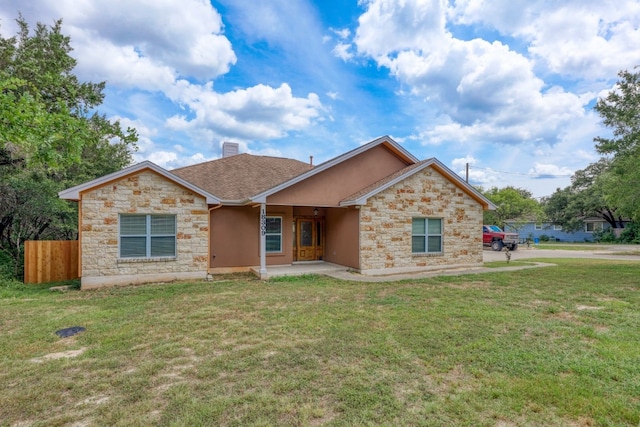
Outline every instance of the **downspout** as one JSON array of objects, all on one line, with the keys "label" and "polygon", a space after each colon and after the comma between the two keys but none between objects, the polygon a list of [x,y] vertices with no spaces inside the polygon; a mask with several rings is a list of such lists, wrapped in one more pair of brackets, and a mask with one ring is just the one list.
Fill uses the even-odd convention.
[{"label": "downspout", "polygon": [[264,280],[267,279],[266,258],[266,204],[261,202],[260,209],[260,272],[260,278]]}]

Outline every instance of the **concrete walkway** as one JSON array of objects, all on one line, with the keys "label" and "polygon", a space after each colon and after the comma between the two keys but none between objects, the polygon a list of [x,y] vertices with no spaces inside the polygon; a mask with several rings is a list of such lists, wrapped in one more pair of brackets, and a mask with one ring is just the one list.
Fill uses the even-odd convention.
[{"label": "concrete walkway", "polygon": [[[599,247],[592,251],[562,250],[551,250],[539,249],[533,246],[529,248],[523,247],[511,252],[511,261],[521,261],[530,262],[531,265],[493,268],[484,267],[464,268],[451,268],[419,272],[372,276],[359,274],[346,267],[321,261],[317,262],[307,262],[286,266],[278,266],[268,267],[269,277],[290,276],[309,274],[322,274],[339,279],[344,280],[367,282],[385,282],[443,276],[515,271],[527,269],[553,266],[556,264],[543,262],[531,262],[525,260],[533,258],[577,258],[623,260],[640,262],[640,255],[630,255],[624,253],[636,252],[640,251],[640,246],[632,246],[614,245],[616,246]],[[498,252],[487,249],[483,251],[483,262],[506,261],[506,254],[505,250]]]}]

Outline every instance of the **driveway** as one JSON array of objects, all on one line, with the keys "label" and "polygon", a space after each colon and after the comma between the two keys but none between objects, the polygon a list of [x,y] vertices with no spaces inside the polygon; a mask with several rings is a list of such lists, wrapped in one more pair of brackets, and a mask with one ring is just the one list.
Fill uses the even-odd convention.
[{"label": "driveway", "polygon": [[[531,258],[583,258],[640,261],[640,255],[629,255],[624,253],[640,251],[640,245],[613,245],[604,247],[598,247],[593,250],[585,250],[539,249],[534,246],[529,248],[521,246],[515,251],[511,251],[511,260],[513,261]],[[506,260],[505,250],[498,252],[486,247],[483,253],[483,261],[486,262]]]}]

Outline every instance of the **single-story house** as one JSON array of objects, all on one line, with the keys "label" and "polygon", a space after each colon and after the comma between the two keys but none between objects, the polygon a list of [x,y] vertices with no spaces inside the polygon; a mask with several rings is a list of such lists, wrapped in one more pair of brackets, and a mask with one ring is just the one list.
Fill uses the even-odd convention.
[{"label": "single-story house", "polygon": [[[594,233],[605,231],[611,228],[611,224],[599,217],[588,217],[582,219],[583,225],[583,229],[572,231],[563,230],[562,226],[549,222],[541,222],[531,221],[523,223],[509,220],[505,222],[505,231],[513,231],[518,232],[521,239],[528,239],[535,240],[545,236],[553,241],[572,242],[594,242]],[[615,229],[614,232],[618,236],[623,229]],[[630,220],[623,220],[622,225],[630,224]]]},{"label": "single-story house", "polygon": [[203,279],[210,274],[255,270],[262,278],[268,278],[268,267],[311,261],[324,261],[348,267],[360,273],[372,275],[482,265],[482,210],[496,209],[489,200],[435,158],[419,160],[388,136],[383,136],[317,166],[297,160],[237,153],[225,146],[223,158],[169,171],[147,161],[60,192],[60,198],[79,202],[80,281],[83,289],[109,285],[175,280]]}]

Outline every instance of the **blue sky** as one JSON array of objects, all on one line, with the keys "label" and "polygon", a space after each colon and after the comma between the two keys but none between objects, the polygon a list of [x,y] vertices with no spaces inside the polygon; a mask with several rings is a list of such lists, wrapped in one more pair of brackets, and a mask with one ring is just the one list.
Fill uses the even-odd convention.
[{"label": "blue sky", "polygon": [[140,139],[135,161],[150,160],[168,169],[220,157],[222,141],[240,142],[241,152],[289,157],[318,164],[382,135],[389,135],[420,159],[436,157],[460,175],[470,163],[470,183],[486,187],[511,185],[529,190],[539,198],[569,184],[571,174],[598,159],[592,138],[607,135],[592,107],[596,100],[614,87],[618,71],[640,65],[640,1],[542,0],[362,0],[358,1],[254,0],[113,0],[106,2],[59,0],[4,0],[0,6],[0,33],[13,36],[18,10],[32,24],[63,18],[63,31],[71,36],[78,76],[84,80],[107,82],[106,99],[99,111],[138,130]]}]

